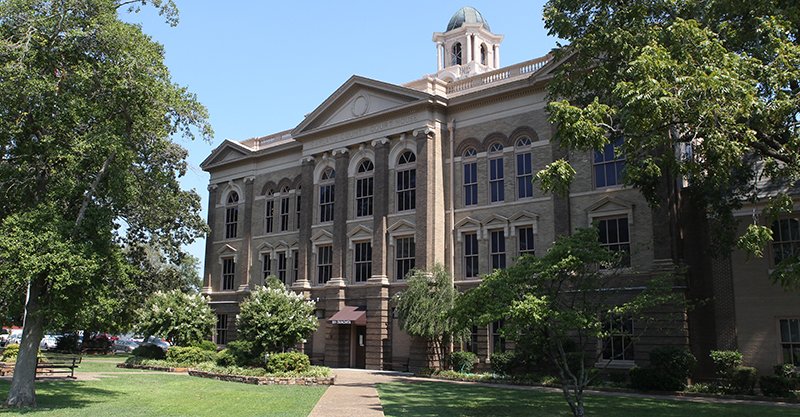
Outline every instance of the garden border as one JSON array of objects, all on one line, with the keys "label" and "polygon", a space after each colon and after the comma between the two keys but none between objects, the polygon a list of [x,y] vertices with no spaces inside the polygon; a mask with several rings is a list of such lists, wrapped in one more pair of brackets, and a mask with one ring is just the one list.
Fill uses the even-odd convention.
[{"label": "garden border", "polygon": [[183,373],[187,372],[190,368],[180,367],[166,367],[146,365],[134,364],[127,364],[123,362],[116,365],[117,368],[136,369],[145,370],[149,370],[167,372]]},{"label": "garden border", "polygon": [[222,381],[243,383],[257,385],[302,385],[306,386],[321,385],[335,385],[335,376],[323,377],[274,377],[266,376],[260,377],[222,374],[203,371],[195,369],[189,369],[187,373],[191,376],[213,379]]}]

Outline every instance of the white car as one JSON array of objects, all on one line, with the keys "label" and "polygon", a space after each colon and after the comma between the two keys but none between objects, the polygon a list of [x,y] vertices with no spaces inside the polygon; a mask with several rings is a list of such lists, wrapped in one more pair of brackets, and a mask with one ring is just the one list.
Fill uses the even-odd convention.
[{"label": "white car", "polygon": [[53,335],[44,335],[40,343],[40,349],[43,350],[48,350],[55,349],[57,345],[57,338]]}]

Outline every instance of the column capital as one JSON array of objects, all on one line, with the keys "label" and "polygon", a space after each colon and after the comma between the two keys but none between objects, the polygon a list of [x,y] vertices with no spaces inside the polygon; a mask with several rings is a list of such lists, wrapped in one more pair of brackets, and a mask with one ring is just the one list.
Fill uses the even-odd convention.
[{"label": "column capital", "polygon": [[376,148],[380,146],[384,146],[389,144],[390,140],[388,137],[383,137],[371,141],[371,145]]},{"label": "column capital", "polygon": [[218,189],[218,184],[209,184],[207,187],[207,191],[214,191]]},{"label": "column capital", "polygon": [[331,152],[334,158],[341,157],[347,155],[349,151],[347,148],[339,148],[335,149]]},{"label": "column capital", "polygon": [[255,176],[247,176],[249,177],[244,177],[243,180],[245,184],[251,184],[254,182],[255,178]]},{"label": "column capital", "polygon": [[423,137],[425,137],[430,139],[434,137],[435,135],[435,131],[432,127],[428,126],[427,126],[413,130],[412,135],[413,136],[419,139]]},{"label": "column capital", "polygon": [[300,159],[300,163],[303,164],[313,164],[315,161],[316,160],[314,156],[305,156]]}]

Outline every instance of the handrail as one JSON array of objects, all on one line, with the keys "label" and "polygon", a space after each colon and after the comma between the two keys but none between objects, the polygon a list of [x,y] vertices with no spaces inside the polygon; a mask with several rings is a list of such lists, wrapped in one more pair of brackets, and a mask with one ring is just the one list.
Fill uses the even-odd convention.
[{"label": "handrail", "polygon": [[549,63],[552,59],[551,54],[546,56],[527,61],[503,68],[464,79],[452,82],[447,85],[447,94],[455,93],[481,86],[498,82],[522,75],[534,73]]}]

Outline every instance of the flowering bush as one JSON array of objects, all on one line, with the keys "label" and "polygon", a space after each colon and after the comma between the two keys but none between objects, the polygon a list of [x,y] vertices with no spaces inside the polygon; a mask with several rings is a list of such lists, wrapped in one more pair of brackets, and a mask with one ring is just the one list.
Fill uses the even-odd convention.
[{"label": "flowering bush", "polygon": [[240,305],[240,313],[237,317],[237,328],[240,339],[253,342],[253,355],[260,358],[265,353],[281,352],[301,342],[317,329],[319,323],[314,315],[315,305],[313,301],[305,300],[303,296],[286,289],[282,283],[276,279],[271,277],[268,281],[266,286],[255,289],[252,294]]},{"label": "flowering bush", "polygon": [[150,297],[145,305],[138,313],[136,331],[146,336],[158,335],[172,341],[173,345],[184,346],[189,346],[193,343],[199,342],[209,337],[216,320],[208,304],[208,300],[197,294],[186,294],[176,290],[166,292],[157,292]]}]

